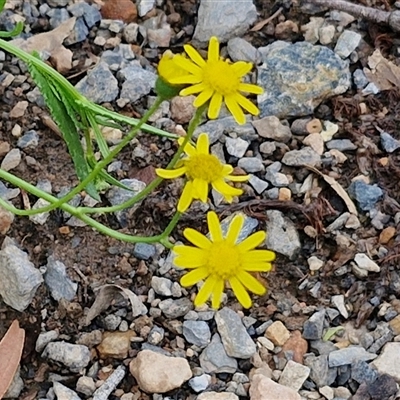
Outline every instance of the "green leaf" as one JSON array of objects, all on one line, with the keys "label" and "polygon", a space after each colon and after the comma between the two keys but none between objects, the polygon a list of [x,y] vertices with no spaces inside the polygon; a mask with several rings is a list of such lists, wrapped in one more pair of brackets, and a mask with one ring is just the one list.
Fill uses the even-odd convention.
[{"label": "green leaf", "polygon": [[[49,108],[54,119],[61,131],[68,148],[69,153],[73,161],[78,178],[82,181],[87,177],[90,172],[89,166],[85,158],[84,151],[81,144],[78,128],[80,124],[76,116],[76,111],[69,98],[60,90],[55,82],[50,77],[45,75],[31,63],[28,63],[28,68],[33,80],[35,81],[45,99],[46,103]],[[96,200],[101,200],[93,182],[90,182],[85,188],[88,194]]]},{"label": "green leaf", "polygon": [[0,0],[0,12],[3,11],[4,5],[5,7],[6,0]]},{"label": "green leaf", "polygon": [[324,341],[328,341],[338,332],[343,330],[345,329],[341,326],[337,326],[339,327],[333,327],[328,329],[324,335],[322,339]]}]

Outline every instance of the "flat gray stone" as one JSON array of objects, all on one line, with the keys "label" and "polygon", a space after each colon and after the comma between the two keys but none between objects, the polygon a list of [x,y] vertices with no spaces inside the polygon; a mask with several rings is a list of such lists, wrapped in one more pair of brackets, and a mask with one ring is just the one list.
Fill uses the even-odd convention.
[{"label": "flat gray stone", "polygon": [[256,65],[261,61],[261,55],[259,51],[250,43],[242,38],[236,37],[229,40],[227,44],[227,49],[230,59],[235,62],[238,61],[245,61],[250,62]]},{"label": "flat gray stone", "polygon": [[161,277],[153,276],[151,282],[151,286],[157,294],[164,296],[172,296],[172,294],[171,290],[173,282],[170,280],[166,278]]},{"label": "flat gray stone", "polygon": [[353,364],[358,361],[369,361],[374,359],[378,356],[365,350],[362,346],[349,346],[349,347],[333,351],[329,354],[328,359],[329,363],[329,367],[337,367],[345,365]]},{"label": "flat gray stone", "polygon": [[119,95],[118,80],[114,76],[105,62],[100,62],[93,70],[88,73],[89,74],[76,84],[76,89],[90,100],[96,103],[101,103],[114,101]]},{"label": "flat gray stone", "polygon": [[61,300],[63,298],[71,302],[76,295],[78,284],[70,279],[66,271],[66,267],[61,261],[57,260],[52,256],[50,256],[47,261],[46,270],[45,277],[44,275],[45,282],[50,291],[52,297],[57,301]]},{"label": "flat gray stone", "polygon": [[343,60],[330,49],[323,46],[316,46],[306,42],[298,42],[294,44],[283,42],[276,42],[263,49],[259,49],[263,55],[263,64],[258,67],[258,84],[265,89],[264,93],[258,96],[258,103],[260,110],[260,117],[273,115],[279,118],[303,116],[312,114],[315,108],[324,100],[347,91],[351,84],[351,77],[348,62]]},{"label": "flat gray stone", "polygon": [[318,340],[322,338],[324,324],[325,314],[325,308],[315,313],[304,323],[303,330],[303,338],[311,340]]},{"label": "flat gray stone", "polygon": [[232,357],[244,359],[247,359],[253,356],[256,351],[256,346],[243,324],[241,319],[237,313],[226,307],[223,308],[215,314],[215,320],[217,324],[217,328],[220,335],[227,354]]},{"label": "flat gray stone", "polygon": [[119,98],[129,99],[132,103],[138,100],[149,93],[154,88],[156,80],[156,75],[152,72],[148,71],[137,65],[130,65],[121,70],[121,74],[124,70],[125,76],[129,77],[122,85],[121,93]]},{"label": "flat gray stone", "polygon": [[66,367],[72,372],[78,372],[89,364],[91,358],[89,349],[87,346],[68,343],[64,341],[59,342],[52,342],[47,345],[43,353],[42,352],[42,357],[54,362],[58,362],[62,364]]},{"label": "flat gray stone", "polygon": [[0,294],[4,302],[17,311],[24,311],[31,303],[37,289],[43,281],[42,275],[39,271],[29,259],[28,254],[24,252],[17,247],[12,239],[6,237],[3,242],[0,252]]},{"label": "flat gray stone", "polygon": [[238,367],[236,359],[228,356],[218,334],[214,334],[212,338],[211,343],[204,349],[199,358],[201,368],[202,368],[205,373],[235,373]]},{"label": "flat gray stone", "polygon": [[300,238],[294,223],[281,212],[277,210],[268,210],[267,213],[268,219],[266,222],[266,231],[267,235],[266,244],[267,248],[271,250],[279,253],[292,259],[297,255],[301,248]]},{"label": "flat gray stone", "polygon": [[164,300],[159,303],[159,307],[166,317],[170,319],[175,319],[184,316],[188,312],[193,309],[193,303],[187,298],[183,298],[175,300],[169,299]]},{"label": "flat gray stone", "polygon": [[210,342],[211,337],[211,333],[210,329],[208,325],[205,321],[199,321],[187,320],[183,322],[183,335],[188,342],[202,348],[206,347]]},{"label": "flat gray stone", "polygon": [[362,37],[359,33],[352,31],[348,30],[344,30],[339,37],[335,46],[334,50],[336,54],[343,58],[347,58],[358,46],[360,42]]},{"label": "flat gray stone", "polygon": [[306,165],[316,166],[320,164],[321,158],[319,154],[310,147],[306,146],[298,150],[292,150],[285,153],[282,159],[282,163],[291,166],[296,166],[300,167]]},{"label": "flat gray stone", "polygon": [[65,386],[59,382],[54,382],[53,385],[54,394],[57,396],[57,399],[79,400],[81,400],[81,399],[77,394],[77,393]]},{"label": "flat gray stone", "polygon": [[201,45],[207,44],[211,36],[216,36],[223,43],[236,36],[242,36],[257,19],[257,10],[252,0],[243,0],[235,2],[201,0],[198,12],[198,16],[197,23],[193,38],[193,41]]}]

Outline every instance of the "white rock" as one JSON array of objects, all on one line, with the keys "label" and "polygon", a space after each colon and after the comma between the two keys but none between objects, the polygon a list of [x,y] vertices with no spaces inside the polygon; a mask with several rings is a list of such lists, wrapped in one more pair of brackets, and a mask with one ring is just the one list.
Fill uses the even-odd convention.
[{"label": "white rock", "polygon": [[333,136],[337,133],[339,128],[337,124],[335,124],[330,121],[323,121],[324,129],[321,133],[321,135],[325,143],[326,142],[332,140]]},{"label": "white rock", "polygon": [[239,398],[236,394],[227,392],[206,392],[201,394],[195,399],[198,400],[239,400]]},{"label": "white rock", "polygon": [[21,161],[21,151],[18,149],[12,149],[11,151],[7,153],[2,162],[0,168],[4,170],[4,171],[8,171],[17,167]]},{"label": "white rock", "polygon": [[265,191],[268,187],[269,186],[268,182],[265,181],[252,174],[248,174],[250,175],[250,177],[248,181],[250,184],[258,194],[260,194]]},{"label": "white rock", "polygon": [[249,393],[250,395],[250,400],[275,400],[279,399],[290,400],[301,400],[300,395],[294,390],[290,388],[275,382],[271,379],[261,374],[257,373],[252,377]]},{"label": "white rock", "polygon": [[357,253],[354,258],[355,263],[356,261],[357,266],[363,270],[370,272],[380,272],[380,267],[365,254],[363,253]]},{"label": "white rock", "polygon": [[53,385],[54,394],[57,396],[57,400],[81,400],[81,398],[72,390],[58,382],[54,382]]},{"label": "white rock", "polygon": [[343,317],[347,319],[349,315],[347,310],[345,306],[344,297],[343,295],[335,295],[331,297],[331,301],[332,303],[338,310]]},{"label": "white rock", "polygon": [[392,342],[385,345],[381,353],[371,364],[381,374],[386,374],[391,376],[398,382],[400,382],[399,354],[400,354],[400,342]]},{"label": "white rock", "polygon": [[328,386],[324,386],[319,389],[320,394],[321,394],[328,400],[332,400],[335,396],[334,391],[335,390]]},{"label": "white rock", "polygon": [[335,26],[331,25],[326,25],[328,26],[323,26],[319,29],[318,34],[319,38],[319,42],[324,45],[330,44],[333,40],[335,33]]},{"label": "white rock", "polygon": [[319,259],[315,256],[310,256],[307,261],[310,269],[312,271],[317,271],[323,267],[324,263],[325,262]]},{"label": "white rock", "polygon": [[238,158],[243,157],[247,150],[249,146],[249,144],[247,141],[240,138],[233,138],[227,137],[226,140],[226,147],[228,154]]}]

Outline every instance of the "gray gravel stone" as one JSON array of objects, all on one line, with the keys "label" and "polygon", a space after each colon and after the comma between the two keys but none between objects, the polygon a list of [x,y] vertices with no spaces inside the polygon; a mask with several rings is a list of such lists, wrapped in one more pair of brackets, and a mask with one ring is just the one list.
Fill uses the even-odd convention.
[{"label": "gray gravel stone", "polygon": [[24,252],[17,247],[12,239],[6,237],[3,242],[0,252],[0,294],[4,302],[18,311],[24,311],[30,304],[38,288],[43,281],[42,275],[39,271],[29,259],[28,254]]},{"label": "gray gravel stone", "polygon": [[353,79],[354,83],[358,89],[362,89],[366,86],[367,86],[369,82],[368,79],[364,73],[362,69],[356,69],[353,74]]},{"label": "gray gravel stone", "polygon": [[136,5],[137,3],[138,13],[140,17],[143,17],[144,16],[155,7],[156,0],[137,0]]},{"label": "gray gravel stone", "polygon": [[20,164],[21,160],[21,153],[19,149],[15,148],[14,148],[6,154],[0,166],[0,168],[6,171],[10,171],[10,170],[15,168]]},{"label": "gray gravel stone", "polygon": [[330,97],[346,92],[351,85],[348,62],[344,61],[331,50],[323,46],[315,46],[306,42],[298,42],[294,44],[289,44],[285,42],[276,42],[263,49],[259,49],[262,53],[264,62],[258,69],[258,82],[265,90],[264,94],[258,96],[258,102],[261,117],[273,115],[279,118],[303,116],[312,114],[315,108],[324,100]]},{"label": "gray gravel stone", "polygon": [[288,186],[290,182],[289,181],[288,177],[286,175],[279,172],[281,169],[282,165],[278,160],[270,165],[266,168],[266,172],[265,179],[269,181],[273,186],[278,187],[283,187]]},{"label": "gray gravel stone", "polygon": [[310,147],[306,146],[298,150],[292,150],[285,153],[282,159],[282,163],[289,166],[302,166],[307,165],[316,166],[320,164],[321,160],[321,156]]},{"label": "gray gravel stone", "polygon": [[43,351],[43,350],[47,345],[49,343],[56,340],[59,336],[59,332],[55,330],[54,330],[49,331],[40,333],[36,341],[35,350],[39,353]]},{"label": "gray gravel stone", "polygon": [[349,195],[355,199],[358,203],[359,207],[364,211],[369,211],[373,209],[378,201],[383,197],[383,192],[381,188],[376,184],[370,185],[360,180],[356,180],[351,183],[348,190]]},{"label": "gray gravel stone", "polygon": [[292,133],[289,126],[282,124],[279,119],[275,116],[268,116],[258,120],[252,122],[258,134],[262,137],[274,140],[274,141],[286,143],[289,142],[292,137]]},{"label": "gray gravel stone", "polygon": [[268,182],[265,181],[252,174],[250,174],[250,177],[248,181],[250,184],[258,194],[260,194],[265,191],[268,187],[269,186]]},{"label": "gray gravel stone", "polygon": [[76,88],[79,92],[95,103],[101,103],[114,101],[117,97],[119,93],[118,82],[117,80],[111,72],[108,66],[105,62],[100,62],[93,70],[89,72],[87,76],[77,83]]},{"label": "gray gravel stone", "polygon": [[107,315],[104,319],[104,326],[107,331],[113,331],[117,330],[117,329],[120,324],[122,319],[121,317],[114,314],[109,314],[111,315]]},{"label": "gray gravel stone", "polygon": [[[244,222],[241,230],[237,239],[237,243],[239,243],[249,236],[257,228],[258,224],[258,219],[252,218],[241,212],[235,212],[221,221],[221,229],[224,235],[226,235],[231,222],[236,215],[242,215],[244,218]],[[209,233],[208,236],[209,238]],[[209,313],[211,312],[206,312]]]},{"label": "gray gravel stone", "polygon": [[70,35],[65,39],[64,43],[69,46],[84,41],[87,37],[89,33],[89,31],[86,25],[83,17],[78,17],[76,20],[74,27]]},{"label": "gray gravel stone", "polygon": [[267,248],[271,250],[279,253],[292,259],[297,255],[301,248],[301,245],[298,232],[295,226],[291,220],[285,217],[283,213],[277,210],[268,210],[267,213],[268,220],[266,222],[266,231],[267,235],[266,244]]},{"label": "gray gravel stone", "polygon": [[256,346],[243,324],[238,314],[232,310],[226,307],[223,308],[215,314],[215,320],[217,324],[217,328],[220,335],[227,354],[232,357],[246,359],[252,357],[256,351]]},{"label": "gray gravel stone", "polygon": [[154,325],[149,334],[147,340],[149,344],[157,346],[163,339],[164,339],[165,331],[163,328],[156,325]]},{"label": "gray gravel stone", "polygon": [[363,361],[356,361],[355,363],[351,365],[351,378],[360,384],[364,382],[373,382],[378,376],[378,372],[373,368],[367,362]]},{"label": "gray gravel stone", "polygon": [[261,61],[261,55],[257,49],[250,43],[242,38],[236,37],[229,40],[227,44],[227,50],[231,60],[235,62],[238,61],[245,61],[250,62],[256,65]]},{"label": "gray gravel stone", "polygon": [[204,45],[208,43],[210,36],[217,36],[221,42],[226,42],[230,39],[236,36],[242,36],[257,19],[257,12],[252,0],[242,0],[239,2],[228,2],[201,0],[198,12],[198,16],[197,23],[193,38],[194,41]]},{"label": "gray gravel stone", "polygon": [[38,133],[34,130],[29,130],[21,137],[19,139],[17,143],[17,146],[22,149],[29,148],[33,148],[37,146],[39,142],[39,137]]},{"label": "gray gravel stone", "polygon": [[121,98],[129,99],[132,103],[138,100],[149,93],[154,88],[156,79],[156,75],[152,72],[146,70],[137,65],[130,65],[121,70],[121,73],[124,73],[126,77],[130,77],[123,83],[120,97]]},{"label": "gray gravel stone", "polygon": [[337,375],[337,367],[329,368],[328,359],[328,355],[321,355],[317,357],[313,353],[309,356],[305,357],[304,364],[310,368],[310,378],[318,387],[329,386],[335,382]]},{"label": "gray gravel stone", "polygon": [[240,138],[233,138],[227,137],[225,143],[228,154],[238,158],[243,157],[247,150],[249,146],[248,142]]},{"label": "gray gravel stone", "polygon": [[349,151],[356,150],[357,146],[352,143],[349,139],[335,139],[327,142],[326,141],[326,146],[329,150],[334,149],[341,151]]},{"label": "gray gravel stone", "polygon": [[[129,190],[117,187],[112,187],[106,194],[107,199],[109,200],[112,205],[117,205],[121,204],[126,201],[127,201],[140,192],[146,187],[145,183],[135,179],[124,179],[119,182],[132,189]],[[141,202],[138,202],[133,206],[128,209],[116,212],[115,214],[121,226],[123,227],[127,226],[129,216],[140,206]]]},{"label": "gray gravel stone", "polygon": [[361,35],[356,32],[348,30],[344,30],[341,34],[338,39],[334,50],[336,54],[343,58],[347,58],[357,47],[359,44],[361,39]]},{"label": "gray gravel stone", "polygon": [[136,43],[139,30],[139,25],[136,23],[131,23],[127,25],[126,25],[123,31],[123,36],[126,42],[131,44],[132,43]]},{"label": "gray gravel stone", "polygon": [[210,342],[211,337],[211,333],[210,329],[208,325],[205,321],[199,321],[187,320],[183,322],[183,334],[186,340],[190,343],[202,348],[206,347]]},{"label": "gray gravel stone", "polygon": [[48,11],[47,16],[49,16],[50,17],[49,22],[52,29],[56,28],[61,24],[66,21],[70,18],[70,14],[68,13],[67,9],[63,8],[53,8]]},{"label": "gray gravel stone", "polygon": [[68,5],[69,1],[70,0],[47,0],[47,4],[51,7],[64,7]]},{"label": "gray gravel stone", "polygon": [[323,309],[315,313],[304,323],[303,330],[303,335],[304,339],[317,340],[322,338],[323,330],[325,315],[325,309]]},{"label": "gray gravel stone", "polygon": [[169,299],[164,300],[159,303],[159,307],[167,318],[172,319],[182,317],[189,311],[193,309],[193,303],[187,298],[184,298],[175,300]]},{"label": "gray gravel stone", "polygon": [[147,243],[136,243],[133,250],[133,255],[137,258],[143,260],[148,260],[152,258],[155,255],[156,251],[155,246],[151,244]]},{"label": "gray gravel stone", "polygon": [[81,400],[81,398],[72,390],[65,386],[59,382],[55,381],[53,385],[54,394],[58,397],[55,398],[62,400],[60,399],[71,400]]},{"label": "gray gravel stone", "polygon": [[43,353],[42,352],[42,357],[54,362],[58,362],[62,364],[66,367],[72,372],[78,372],[89,364],[91,358],[90,351],[87,346],[68,343],[64,341],[59,342],[52,342],[47,345]]},{"label": "gray gravel stone", "polygon": [[76,294],[78,285],[70,279],[66,272],[66,268],[64,264],[60,261],[56,260],[53,256],[49,256],[47,261],[46,272],[44,278],[46,284],[50,291],[52,297],[57,301],[61,300],[63,298],[69,301],[73,300]]},{"label": "gray gravel stone", "polygon": [[244,157],[238,160],[238,166],[247,172],[252,173],[263,171],[264,171],[264,166],[261,159],[257,157]]},{"label": "gray gravel stone", "polygon": [[395,139],[388,133],[382,130],[380,133],[381,144],[383,148],[387,153],[391,153],[395,151],[399,148],[400,148],[400,141]]},{"label": "gray gravel stone", "polygon": [[153,276],[151,282],[151,286],[157,294],[164,296],[172,296],[171,287],[172,289],[172,281],[166,278],[161,277]]},{"label": "gray gravel stone", "polygon": [[205,373],[235,373],[238,367],[237,361],[233,358],[228,356],[218,334],[214,334],[212,338],[211,343],[204,349],[199,358],[201,368],[202,368]]},{"label": "gray gravel stone", "polygon": [[349,347],[337,350],[330,353],[328,357],[329,367],[336,367],[346,365],[351,365],[358,361],[369,361],[375,359],[377,355],[366,351],[362,346],[349,346]]},{"label": "gray gravel stone", "polygon": [[67,9],[73,16],[78,17],[83,17],[84,21],[89,29],[93,27],[96,23],[100,21],[102,17],[100,11],[96,7],[85,2],[81,2],[70,5]]}]

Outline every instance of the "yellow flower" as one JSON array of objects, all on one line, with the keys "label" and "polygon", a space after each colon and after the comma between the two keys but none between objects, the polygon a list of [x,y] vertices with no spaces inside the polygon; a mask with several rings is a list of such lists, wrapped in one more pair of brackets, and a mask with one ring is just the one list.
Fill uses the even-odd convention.
[{"label": "yellow flower", "polygon": [[194,106],[198,108],[209,101],[208,116],[211,119],[216,119],[219,115],[222,103],[224,102],[238,124],[244,124],[246,120],[243,109],[254,115],[259,115],[259,109],[241,93],[263,94],[263,89],[256,85],[242,82],[244,76],[252,70],[252,63],[241,61],[232,63],[228,60],[222,59],[219,54],[219,43],[217,37],[211,37],[209,42],[208,55],[207,60],[204,60],[198,52],[190,45],[185,45],[184,48],[190,59],[180,55],[174,56],[173,61],[177,66],[186,71],[184,75],[169,78],[170,84],[177,84],[192,85],[180,91],[180,95],[184,96],[199,93],[194,102]]},{"label": "yellow flower", "polygon": [[266,236],[265,232],[259,231],[251,235],[240,243],[236,243],[244,222],[244,215],[236,215],[231,222],[226,235],[223,236],[220,223],[215,212],[208,212],[207,219],[211,239],[191,228],[186,228],[183,233],[186,239],[196,246],[177,245],[172,249],[176,256],[174,262],[176,266],[192,270],[182,277],[180,281],[181,285],[185,287],[191,286],[202,280],[205,280],[193,303],[197,306],[204,304],[211,296],[213,309],[219,308],[225,283],[228,282],[239,302],[245,308],[250,308],[252,302],[247,290],[257,295],[262,295],[266,294],[266,289],[250,272],[266,272],[271,270],[271,263],[275,258],[275,253],[268,250],[253,250],[264,242]]},{"label": "yellow flower", "polygon": [[[197,144],[196,148],[188,142],[184,149],[186,156],[177,164],[177,168],[172,170],[160,169],[156,169],[157,176],[167,179],[171,179],[186,175],[187,181],[184,188],[177,207],[179,212],[183,212],[188,209],[193,200],[197,199],[203,202],[207,202],[208,193],[210,184],[217,192],[223,195],[227,202],[232,202],[234,196],[240,196],[243,192],[241,189],[235,188],[227,184],[225,180],[229,180],[235,182],[243,182],[249,179],[248,175],[237,176],[231,175],[233,168],[231,165],[221,163],[215,155],[209,154],[209,139],[207,133],[201,133],[198,138]],[[184,139],[181,138],[178,141],[181,145]]]}]

